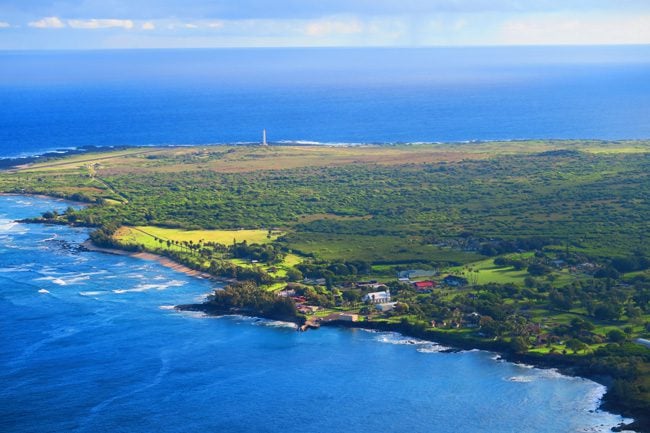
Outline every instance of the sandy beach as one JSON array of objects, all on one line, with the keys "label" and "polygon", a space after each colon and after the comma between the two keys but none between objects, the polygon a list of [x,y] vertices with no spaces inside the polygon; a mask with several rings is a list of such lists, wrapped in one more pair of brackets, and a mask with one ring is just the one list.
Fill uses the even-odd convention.
[{"label": "sandy beach", "polygon": [[85,248],[90,251],[133,257],[146,260],[156,261],[166,267],[190,276],[224,282],[231,282],[231,280],[219,278],[204,272],[198,271],[173,261],[167,257],[147,252],[131,252],[117,249],[97,247],[89,240],[87,240],[81,245]]}]

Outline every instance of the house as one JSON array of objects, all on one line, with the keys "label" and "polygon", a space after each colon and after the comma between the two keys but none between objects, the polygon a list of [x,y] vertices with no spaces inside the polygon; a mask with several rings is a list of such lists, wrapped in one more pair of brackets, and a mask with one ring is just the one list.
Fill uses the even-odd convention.
[{"label": "house", "polygon": [[386,312],[390,311],[394,309],[397,302],[387,302],[389,303],[384,303],[378,304],[374,307],[379,311],[382,312]]},{"label": "house", "polygon": [[436,283],[433,281],[419,281],[412,283],[412,286],[419,292],[425,293],[430,292],[435,286],[436,288]]},{"label": "house", "polygon": [[355,285],[359,288],[364,288],[377,289],[384,288],[387,286],[386,285],[382,283],[378,283],[378,282],[374,280],[372,281],[363,282],[359,282]]},{"label": "house", "polygon": [[390,302],[391,300],[390,290],[386,289],[385,291],[374,292],[364,295],[362,299],[363,302],[368,302],[372,304],[378,304]]},{"label": "house", "polygon": [[464,320],[465,326],[469,328],[475,328],[480,326],[480,322],[481,316],[479,313],[475,312],[465,315]]},{"label": "house", "polygon": [[286,288],[278,292],[278,296],[283,297],[292,297],[296,296],[296,291],[293,289]]},{"label": "house", "polygon": [[320,309],[316,306],[303,305],[300,305],[296,307],[298,311],[303,314],[313,314]]},{"label": "house", "polygon": [[324,285],[327,283],[326,282],[325,278],[315,278],[313,279],[305,278],[303,281],[304,284],[311,285]]},{"label": "house", "polygon": [[465,286],[468,284],[468,280],[465,278],[457,276],[452,275],[448,275],[441,281],[446,285],[452,287],[458,287]]}]

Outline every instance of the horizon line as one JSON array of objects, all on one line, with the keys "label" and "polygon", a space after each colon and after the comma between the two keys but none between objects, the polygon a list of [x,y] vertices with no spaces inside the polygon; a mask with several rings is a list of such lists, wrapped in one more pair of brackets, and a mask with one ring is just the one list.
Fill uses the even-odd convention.
[{"label": "horizon line", "polygon": [[326,45],[312,46],[308,45],[284,46],[225,46],[203,47],[106,47],[84,48],[0,48],[0,52],[46,52],[77,51],[81,52],[100,51],[158,51],[173,50],[178,51],[189,50],[272,50],[311,49],[315,50],[324,49],[356,50],[361,49],[408,49],[412,50],[425,49],[457,49],[480,48],[484,49],[495,48],[584,48],[627,47],[650,47],[650,42],[645,43],[623,43],[601,44],[494,44],[440,45],[375,45],[371,46],[355,45],[346,46],[336,45]]}]

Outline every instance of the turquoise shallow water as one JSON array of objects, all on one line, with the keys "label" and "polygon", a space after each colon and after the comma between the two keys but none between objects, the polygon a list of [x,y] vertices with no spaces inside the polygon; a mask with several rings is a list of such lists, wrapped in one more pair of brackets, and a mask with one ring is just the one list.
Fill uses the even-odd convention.
[{"label": "turquoise shallow water", "polygon": [[120,432],[143,431],[174,432],[203,431],[226,432],[385,432],[604,432],[621,421],[621,417],[595,410],[604,388],[594,382],[494,360],[494,354],[483,352],[439,353],[440,346],[385,333],[331,329],[299,333],[286,324],[239,317],[213,318],[174,312],[169,306],[198,300],[213,288],[213,283],[179,274],[154,262],[125,257],[77,251],[73,247],[87,238],[87,230],[67,227],[17,224],[11,221],[55,207],[65,208],[67,204],[50,200],[0,195],[0,432]]}]

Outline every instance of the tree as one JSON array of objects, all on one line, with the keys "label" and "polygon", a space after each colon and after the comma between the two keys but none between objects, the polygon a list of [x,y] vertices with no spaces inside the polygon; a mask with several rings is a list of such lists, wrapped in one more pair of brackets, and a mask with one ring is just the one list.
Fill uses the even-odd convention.
[{"label": "tree", "polygon": [[288,281],[293,282],[299,281],[303,279],[303,275],[299,270],[292,268],[287,270],[286,276]]},{"label": "tree", "polygon": [[520,354],[523,353],[527,352],[528,348],[528,344],[524,338],[519,336],[512,339],[510,343],[510,346],[513,351]]},{"label": "tree", "polygon": [[612,329],[607,333],[607,337],[610,342],[617,343],[621,343],[625,341],[626,339],[626,334],[622,331],[619,329]]},{"label": "tree", "polygon": [[549,273],[550,272],[550,268],[540,263],[533,263],[528,266],[527,271],[530,275],[537,276],[541,276]]},{"label": "tree", "polygon": [[575,355],[579,350],[584,350],[588,347],[585,343],[580,340],[576,338],[573,338],[566,342],[566,347],[571,350],[572,350]]}]

